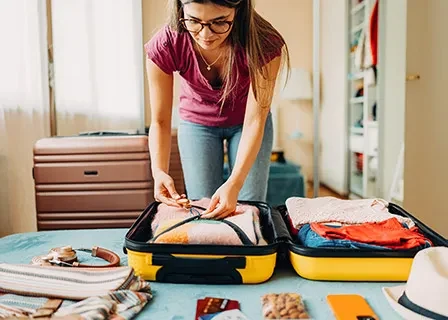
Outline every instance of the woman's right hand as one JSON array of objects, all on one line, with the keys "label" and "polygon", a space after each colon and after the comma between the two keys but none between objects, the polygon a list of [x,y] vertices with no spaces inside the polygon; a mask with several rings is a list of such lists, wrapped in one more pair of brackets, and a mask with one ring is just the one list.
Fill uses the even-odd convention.
[{"label": "woman's right hand", "polygon": [[166,172],[160,171],[154,175],[154,197],[156,201],[163,203],[170,206],[181,207],[181,205],[175,201],[182,198],[177,192],[174,185],[174,180]]}]

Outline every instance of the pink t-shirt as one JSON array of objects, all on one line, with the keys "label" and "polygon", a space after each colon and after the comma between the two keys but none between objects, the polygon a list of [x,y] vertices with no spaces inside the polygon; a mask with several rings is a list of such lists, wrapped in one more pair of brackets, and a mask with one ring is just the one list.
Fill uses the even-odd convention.
[{"label": "pink t-shirt", "polygon": [[[221,111],[221,88],[213,88],[201,72],[193,45],[193,40],[188,32],[175,32],[168,26],[164,26],[144,45],[147,56],[163,71],[168,74],[179,72],[181,79],[179,114],[181,119],[203,125],[217,127],[228,127],[243,124],[250,83],[249,71],[245,51],[241,48],[236,48],[236,61],[235,68],[238,68],[239,79],[235,91],[227,98]],[[281,45],[275,50],[269,50],[267,57],[267,62],[280,55],[282,46]]]}]

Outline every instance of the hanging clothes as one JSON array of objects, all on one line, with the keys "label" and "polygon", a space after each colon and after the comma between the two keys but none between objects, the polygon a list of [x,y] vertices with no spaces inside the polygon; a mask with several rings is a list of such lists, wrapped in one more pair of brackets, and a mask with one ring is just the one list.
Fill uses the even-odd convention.
[{"label": "hanging clothes", "polygon": [[377,0],[374,5],[370,18],[369,29],[369,35],[370,51],[372,62],[372,66],[376,66],[378,62],[378,17],[379,1]]},{"label": "hanging clothes", "polygon": [[362,29],[359,37],[358,44],[355,51],[354,65],[357,71],[366,71],[367,85],[372,85],[376,84],[377,78],[378,49],[378,18],[379,0],[377,0],[374,5],[370,14],[368,23]]}]

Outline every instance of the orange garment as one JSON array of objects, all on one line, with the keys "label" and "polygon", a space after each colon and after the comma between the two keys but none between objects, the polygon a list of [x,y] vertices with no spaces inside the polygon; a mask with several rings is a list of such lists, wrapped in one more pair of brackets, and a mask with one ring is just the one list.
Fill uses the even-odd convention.
[{"label": "orange garment", "polygon": [[376,223],[366,223],[355,225],[348,225],[336,228],[317,223],[311,223],[310,226],[312,230],[321,236],[327,239],[342,239],[377,245],[387,247],[393,249],[409,249],[421,246],[428,242],[432,245],[432,243],[421,234],[419,232],[417,227],[413,227],[410,229],[405,228],[396,218],[389,218],[391,219]]}]

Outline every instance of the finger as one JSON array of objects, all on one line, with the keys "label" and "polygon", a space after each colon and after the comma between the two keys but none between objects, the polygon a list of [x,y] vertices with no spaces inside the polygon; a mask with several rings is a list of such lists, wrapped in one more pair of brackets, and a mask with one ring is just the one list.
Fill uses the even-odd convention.
[{"label": "finger", "polygon": [[158,198],[158,201],[167,205],[181,208],[181,205],[177,203],[174,199],[167,197],[163,195],[158,195],[157,200]]},{"label": "finger", "polygon": [[204,214],[208,214],[212,212],[217,206],[219,202],[219,196],[213,196],[208,206],[208,207],[204,213]]},{"label": "finger", "polygon": [[205,215],[201,216],[204,218],[215,218],[220,215],[226,211],[226,205],[225,203],[221,203],[220,205],[209,213]]},{"label": "finger", "polygon": [[176,200],[179,199],[180,199],[180,195],[177,192],[174,185],[174,182],[172,180],[167,183],[166,184],[165,186],[172,198]]},{"label": "finger", "polygon": [[223,219],[229,216],[235,212],[235,207],[230,205],[227,205],[224,211],[220,214],[216,216],[215,215],[215,219]]}]

